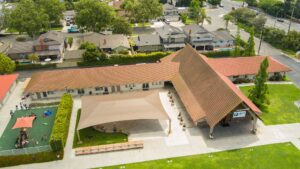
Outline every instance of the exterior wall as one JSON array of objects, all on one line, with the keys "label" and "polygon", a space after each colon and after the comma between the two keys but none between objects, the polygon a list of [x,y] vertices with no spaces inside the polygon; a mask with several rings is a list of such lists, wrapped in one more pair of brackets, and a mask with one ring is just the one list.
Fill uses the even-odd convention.
[{"label": "exterior wall", "polygon": [[[45,92],[47,96],[45,98],[44,93],[44,92],[35,93],[31,94],[31,98],[34,100],[41,99],[50,99],[57,98],[61,97],[64,93],[69,93],[73,96],[95,95],[97,95],[105,94],[105,87],[98,87],[97,89],[95,88],[87,88],[82,90],[84,90],[84,94],[80,94],[78,93],[78,89],[72,89],[57,91],[49,91]],[[119,92],[123,92],[136,91],[143,90],[143,84],[129,84],[125,85],[120,85],[120,91],[118,91],[118,87],[116,86],[114,86],[114,90],[113,92],[113,87],[107,87],[108,91],[108,93]],[[162,81],[158,82],[154,82],[148,83],[149,85],[149,89],[153,89],[160,88],[164,87],[164,82]],[[40,98],[37,96],[40,95]]]},{"label": "exterior wall", "polygon": [[232,40],[228,40],[230,41],[214,41],[213,43],[214,47],[220,48],[229,47],[234,45],[234,41]]}]

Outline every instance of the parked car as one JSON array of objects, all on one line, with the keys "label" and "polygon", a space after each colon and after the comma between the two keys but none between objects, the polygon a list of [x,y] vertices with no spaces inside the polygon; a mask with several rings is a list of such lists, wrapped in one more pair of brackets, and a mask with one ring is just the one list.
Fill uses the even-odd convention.
[{"label": "parked car", "polygon": [[219,7],[223,8],[225,6],[221,3],[220,2]]},{"label": "parked car", "polygon": [[68,33],[78,33],[79,31],[77,25],[72,25],[67,29]]}]

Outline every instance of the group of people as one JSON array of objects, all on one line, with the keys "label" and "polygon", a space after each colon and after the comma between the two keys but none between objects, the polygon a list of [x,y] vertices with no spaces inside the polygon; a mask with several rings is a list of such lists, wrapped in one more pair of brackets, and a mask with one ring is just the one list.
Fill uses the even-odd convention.
[{"label": "group of people", "polygon": [[24,129],[20,130],[19,138],[18,136],[15,143],[15,147],[18,148],[24,148],[28,143],[29,145],[28,134],[26,128],[22,128]]},{"label": "group of people", "polygon": [[[19,110],[20,107],[20,110],[29,110],[30,109],[30,105],[29,107],[26,103],[23,103],[22,101],[19,103],[20,104],[15,106],[16,110]],[[11,119],[14,115],[14,111],[12,110],[11,109],[10,113]]]}]

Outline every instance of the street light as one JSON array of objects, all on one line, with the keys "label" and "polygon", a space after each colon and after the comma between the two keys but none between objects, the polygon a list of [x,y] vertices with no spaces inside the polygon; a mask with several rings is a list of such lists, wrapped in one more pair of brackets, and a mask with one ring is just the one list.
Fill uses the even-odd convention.
[{"label": "street light", "polygon": [[288,32],[289,34],[292,22],[292,20],[294,13],[296,5],[297,4],[295,4],[292,11],[289,25]]},{"label": "street light", "polygon": [[258,55],[259,57],[261,48],[263,37],[264,25],[263,25],[260,36],[260,39],[258,51],[257,55]]}]

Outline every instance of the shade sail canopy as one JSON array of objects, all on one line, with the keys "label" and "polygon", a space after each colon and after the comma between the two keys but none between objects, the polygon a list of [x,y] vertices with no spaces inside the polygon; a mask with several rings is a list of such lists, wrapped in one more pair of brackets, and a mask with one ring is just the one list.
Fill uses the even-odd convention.
[{"label": "shade sail canopy", "polygon": [[20,117],[22,118],[17,118],[16,122],[13,127],[13,129],[20,128],[32,128],[32,124],[34,119],[36,118],[34,117]]},{"label": "shade sail canopy", "polygon": [[90,96],[82,97],[82,109],[80,118],[77,130],[101,124],[120,121],[134,120],[145,119],[149,119],[169,120],[169,117],[166,112],[161,102],[160,96],[158,90],[150,90],[152,91],[131,92],[119,94],[115,94],[98,96]]}]

